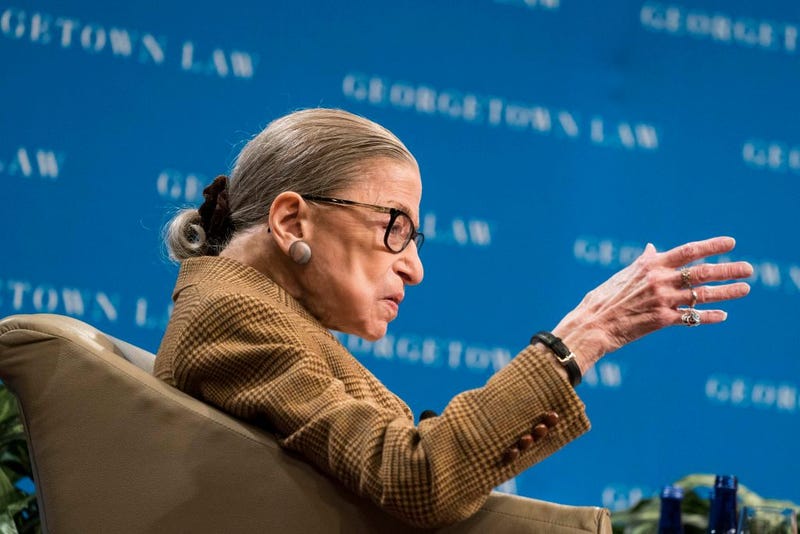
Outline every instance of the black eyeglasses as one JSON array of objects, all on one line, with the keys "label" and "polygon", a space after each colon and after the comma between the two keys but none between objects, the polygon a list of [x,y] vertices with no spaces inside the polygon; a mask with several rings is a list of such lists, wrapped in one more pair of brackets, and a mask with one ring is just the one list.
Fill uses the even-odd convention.
[{"label": "black eyeglasses", "polygon": [[343,206],[354,206],[367,208],[377,212],[390,214],[390,219],[384,237],[384,244],[392,253],[400,253],[408,246],[410,242],[414,241],[418,250],[422,247],[424,240],[424,235],[417,231],[410,216],[403,211],[395,208],[386,207],[342,199],[312,195],[301,195],[305,200]]}]

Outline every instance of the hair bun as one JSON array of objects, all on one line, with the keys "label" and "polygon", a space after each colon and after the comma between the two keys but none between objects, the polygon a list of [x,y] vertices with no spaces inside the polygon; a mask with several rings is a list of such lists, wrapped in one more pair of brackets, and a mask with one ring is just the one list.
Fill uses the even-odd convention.
[{"label": "hair bun", "polygon": [[234,230],[234,225],[230,216],[230,208],[227,188],[228,184],[228,176],[221,175],[216,177],[212,183],[203,190],[204,202],[198,210],[201,221],[201,226],[205,234],[207,243],[213,247],[218,247],[225,244]]}]

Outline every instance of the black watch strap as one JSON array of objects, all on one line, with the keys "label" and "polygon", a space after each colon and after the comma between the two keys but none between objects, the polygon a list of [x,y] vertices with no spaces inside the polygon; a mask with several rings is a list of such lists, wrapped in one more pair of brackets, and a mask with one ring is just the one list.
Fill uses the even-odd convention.
[{"label": "black watch strap", "polygon": [[582,377],[581,371],[574,354],[567,347],[560,338],[547,331],[541,331],[532,336],[531,340],[531,344],[540,342],[550,349],[555,355],[557,360],[566,370],[570,384],[574,387],[580,384]]}]

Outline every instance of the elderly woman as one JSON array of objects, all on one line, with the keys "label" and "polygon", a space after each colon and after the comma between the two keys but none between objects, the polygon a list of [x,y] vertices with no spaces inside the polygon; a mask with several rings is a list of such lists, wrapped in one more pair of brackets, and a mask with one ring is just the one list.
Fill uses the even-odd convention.
[{"label": "elderly woman", "polygon": [[746,263],[704,264],[678,271],[679,266],[733,249],[734,239],[723,237],[687,244],[660,254],[649,244],[640,258],[592,292],[550,332],[542,332],[483,387],[456,395],[439,415],[415,423],[411,410],[353,357],[330,332],[329,328],[374,341],[384,336],[410,286],[422,282],[423,268],[419,253],[424,237],[417,230],[422,186],[416,160],[394,135],[375,123],[340,110],[310,109],[278,118],[243,148],[230,179],[219,177],[204,192],[206,200],[199,210],[182,210],[168,227],[168,247],[181,266],[173,296],[175,308],[156,360],[157,377],[236,416],[275,431],[283,447],[294,450],[362,496],[414,525],[431,526],[455,522],[474,514],[496,486],[538,462],[590,429],[583,405],[573,388],[584,373],[605,354],[667,325],[717,323],[727,318],[723,310],[694,311],[694,305],[742,297],[750,291],[746,282],[701,285],[749,277],[753,269]]}]

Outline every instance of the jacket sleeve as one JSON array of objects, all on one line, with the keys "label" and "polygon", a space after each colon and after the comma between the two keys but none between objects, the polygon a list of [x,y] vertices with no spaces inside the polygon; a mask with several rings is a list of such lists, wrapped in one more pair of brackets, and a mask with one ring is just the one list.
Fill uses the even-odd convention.
[{"label": "jacket sleeve", "polygon": [[[415,424],[406,415],[348,394],[342,382],[334,376],[325,359],[304,341],[289,314],[271,308],[248,296],[221,296],[197,306],[187,327],[178,334],[173,359],[173,378],[177,387],[234,415],[277,431],[282,446],[297,451],[362,496],[371,499],[385,510],[416,526],[431,527],[452,523],[474,514],[493,488],[539,461],[590,429],[582,402],[554,367],[551,355],[539,346],[528,346],[482,387],[462,393],[453,398],[440,415]],[[513,459],[505,452],[551,412],[559,414],[559,421],[544,437]]]}]

